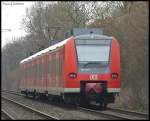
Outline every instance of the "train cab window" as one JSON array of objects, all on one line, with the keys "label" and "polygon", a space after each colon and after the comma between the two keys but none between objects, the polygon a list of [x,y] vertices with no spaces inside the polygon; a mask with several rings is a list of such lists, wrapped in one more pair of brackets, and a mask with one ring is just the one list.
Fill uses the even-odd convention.
[{"label": "train cab window", "polygon": [[76,42],[77,59],[78,67],[78,71],[81,73],[105,73],[109,72],[110,52],[111,54],[111,42],[110,40],[106,41],[108,40],[81,40]]},{"label": "train cab window", "polygon": [[102,62],[107,61],[109,61],[109,55],[110,47],[109,45],[105,45],[101,46],[103,45],[97,46],[99,45],[79,45],[77,46],[78,60],[81,61],[104,61]]}]

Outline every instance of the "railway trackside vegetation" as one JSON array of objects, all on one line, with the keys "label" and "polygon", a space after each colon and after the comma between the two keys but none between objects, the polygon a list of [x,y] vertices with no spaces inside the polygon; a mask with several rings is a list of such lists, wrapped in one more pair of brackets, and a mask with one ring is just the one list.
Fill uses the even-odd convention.
[{"label": "railway trackside vegetation", "polygon": [[19,81],[20,77],[19,70],[19,62],[23,59],[43,49],[48,47],[50,44],[50,40],[59,40],[64,38],[64,33],[72,28],[77,27],[82,28],[103,28],[104,34],[116,37],[120,44],[121,52],[121,77],[122,87],[120,96],[117,100],[116,105],[119,107],[127,108],[141,111],[148,112],[149,103],[148,98],[149,93],[148,80],[148,29],[149,29],[148,18],[149,13],[148,8],[148,2],[144,1],[131,2],[127,1],[119,2],[114,1],[110,2],[51,2],[47,3],[43,2],[37,2],[31,7],[26,10],[26,16],[22,20],[22,28],[28,33],[25,37],[17,38],[12,38],[12,42],[8,44],[2,48],[2,89],[18,90],[19,85]]}]

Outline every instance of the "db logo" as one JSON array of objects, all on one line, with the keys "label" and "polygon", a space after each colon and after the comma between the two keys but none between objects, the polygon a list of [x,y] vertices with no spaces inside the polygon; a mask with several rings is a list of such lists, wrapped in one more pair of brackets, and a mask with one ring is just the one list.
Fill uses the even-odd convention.
[{"label": "db logo", "polygon": [[96,74],[91,74],[90,76],[90,80],[97,80],[98,79],[98,75]]}]

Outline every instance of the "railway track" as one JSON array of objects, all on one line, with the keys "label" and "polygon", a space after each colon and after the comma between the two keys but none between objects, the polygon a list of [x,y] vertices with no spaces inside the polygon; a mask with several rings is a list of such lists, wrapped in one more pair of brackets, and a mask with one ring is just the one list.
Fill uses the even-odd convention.
[{"label": "railway track", "polygon": [[[33,113],[38,115],[39,116],[43,118],[41,119],[47,119],[56,120],[60,120],[57,118],[52,116],[45,113],[39,111],[26,105],[22,104],[11,99],[5,98],[7,97],[2,96],[2,99],[9,102],[21,107]],[[6,116],[8,114],[10,117],[10,114],[7,113],[7,114],[5,112]],[[11,116],[11,117],[12,117],[13,116]],[[14,117],[13,118],[14,120]]]},{"label": "railway track", "polygon": [[117,119],[120,120],[118,119],[122,120],[126,120],[127,118],[122,117],[110,114],[104,113],[102,111],[94,110],[88,108],[78,107],[78,110],[83,111],[89,113],[95,114],[98,115],[102,115],[104,117],[114,120],[115,119]]},{"label": "railway track", "polygon": [[114,119],[129,120],[136,120],[134,119],[138,120],[139,118],[139,120],[144,119],[142,120],[147,120],[149,119],[149,115],[144,113],[139,113],[131,111],[119,109],[109,108],[105,110],[101,110],[101,111],[99,110],[87,108],[82,107],[78,107],[78,109],[83,111],[90,112],[94,114],[104,115],[102,116],[107,117],[111,118],[109,119]]},{"label": "railway track", "polygon": [[[112,108],[108,108],[105,110],[101,110],[90,108],[81,107],[77,107],[78,110],[84,112],[92,114],[91,113],[94,115],[100,115],[107,118],[111,119],[115,119],[128,120],[142,119],[145,120],[149,119],[149,115],[145,113],[140,113],[132,111],[120,109]],[[18,92],[13,91],[9,92],[11,91],[6,91],[6,90],[3,92],[9,93],[20,96],[21,96],[23,95],[18,93]]]},{"label": "railway track", "polygon": [[21,96],[25,96],[19,92],[15,91],[10,90],[12,91],[6,90],[2,90],[2,92],[3,92],[16,95]]},{"label": "railway track", "polygon": [[115,112],[123,113],[127,115],[131,115],[135,117],[137,117],[141,119],[148,119],[149,117],[149,115],[145,113],[141,113],[133,111],[126,110],[115,108],[108,108],[108,110]]},{"label": "railway track", "polygon": [[10,119],[8,120],[14,120],[16,119],[3,109],[1,110],[2,118],[3,119],[8,119],[6,120]]}]

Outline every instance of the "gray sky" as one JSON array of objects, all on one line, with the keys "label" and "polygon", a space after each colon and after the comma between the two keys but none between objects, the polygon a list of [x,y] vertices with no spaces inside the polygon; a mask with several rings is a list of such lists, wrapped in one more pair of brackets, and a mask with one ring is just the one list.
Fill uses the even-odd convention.
[{"label": "gray sky", "polygon": [[[25,17],[25,10],[26,8],[31,6],[34,2],[23,2],[19,1],[4,2],[5,1],[1,2],[2,12],[2,25],[1,29],[3,30],[1,30],[2,36],[1,47],[5,47],[3,46],[10,42],[9,39],[11,39],[13,37],[17,37],[24,36],[26,34],[23,30],[22,28],[21,30],[21,21],[23,17],[24,15]],[[11,31],[7,31],[4,29],[11,29]]]},{"label": "gray sky", "polygon": [[[13,1],[8,2],[7,0],[7,2],[3,1],[2,3],[1,1],[2,11],[2,25],[1,29],[2,37],[1,44],[1,48],[5,46],[7,43],[11,42],[13,37],[21,37],[26,35],[25,31],[21,27],[21,23],[22,19],[25,15],[25,11],[27,7],[28,8],[34,4],[35,2],[18,1],[15,1],[11,2]],[[11,31],[7,31],[4,29],[11,29]],[[52,2],[44,2],[47,3],[54,3]],[[102,2],[97,2],[100,3]]]}]

